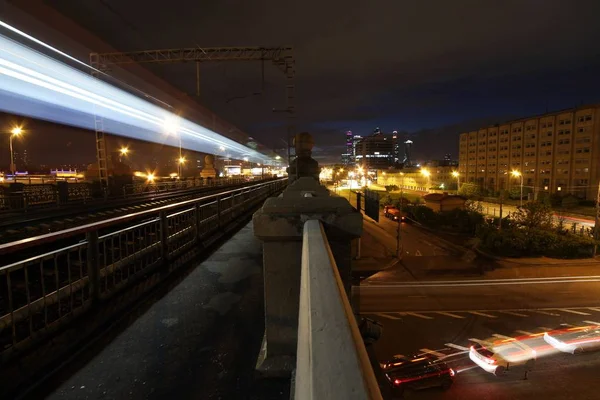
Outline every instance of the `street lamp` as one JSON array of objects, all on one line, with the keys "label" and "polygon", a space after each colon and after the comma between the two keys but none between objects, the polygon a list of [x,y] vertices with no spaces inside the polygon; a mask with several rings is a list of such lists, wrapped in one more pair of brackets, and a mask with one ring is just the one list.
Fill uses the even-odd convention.
[{"label": "street lamp", "polygon": [[431,186],[430,179],[431,172],[424,168],[420,170],[421,174],[427,178],[427,186],[426,191],[428,191],[430,186]]},{"label": "street lamp", "polygon": [[18,136],[22,134],[22,128],[18,126],[16,126],[11,130],[11,134],[9,139],[11,162],[10,168],[13,179],[14,182],[15,180],[15,175],[16,167],[14,161],[13,142],[13,138],[14,136]]},{"label": "street lamp", "polygon": [[185,157],[181,156],[180,156],[178,160],[178,174],[181,179],[182,169],[183,165],[186,161]]},{"label": "street lamp", "polygon": [[120,153],[119,162],[122,162],[122,157],[127,155],[129,151],[130,150],[126,147],[121,147],[119,150]]},{"label": "street lamp", "polygon": [[520,206],[523,206],[523,177],[522,173],[516,170],[512,170],[510,174],[514,177],[520,177]]},{"label": "street lamp", "polygon": [[452,171],[452,176],[457,179],[457,195],[460,187],[460,175],[458,171]]}]

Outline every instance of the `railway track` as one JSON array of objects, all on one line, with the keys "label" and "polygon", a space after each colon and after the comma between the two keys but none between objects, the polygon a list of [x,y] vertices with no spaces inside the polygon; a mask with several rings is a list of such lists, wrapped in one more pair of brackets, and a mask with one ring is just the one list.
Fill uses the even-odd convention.
[{"label": "railway track", "polygon": [[206,195],[267,181],[262,180],[247,182],[235,182],[218,186],[205,186],[160,193],[151,193],[133,198],[91,202],[86,204],[80,203],[56,209],[39,209],[25,213],[3,214],[0,218],[0,243],[6,243],[37,235],[54,232],[85,224],[119,216],[129,213],[141,211],[193,198],[199,195]]}]

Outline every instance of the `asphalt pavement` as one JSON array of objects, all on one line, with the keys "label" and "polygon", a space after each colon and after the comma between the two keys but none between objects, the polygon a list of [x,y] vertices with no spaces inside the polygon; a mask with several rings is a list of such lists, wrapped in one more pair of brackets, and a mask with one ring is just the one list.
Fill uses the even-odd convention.
[{"label": "asphalt pavement", "polygon": [[254,237],[250,222],[206,259],[199,263],[171,287],[151,298],[134,310],[78,355],[27,398],[33,399],[46,398],[53,400],[88,399],[228,399],[261,400],[289,398],[289,381],[255,380],[255,366],[264,333],[264,316],[261,242]]},{"label": "asphalt pavement", "polygon": [[[425,399],[488,399],[492,400],[515,399],[599,399],[596,384],[600,366],[600,353],[587,353],[580,355],[561,353],[544,342],[543,333],[566,323],[566,328],[600,324],[600,307],[580,308],[499,310],[490,311],[408,312],[365,313],[383,324],[383,335],[375,345],[376,355],[381,362],[395,355],[428,354],[446,363],[457,372],[454,385],[447,391],[432,389],[416,392],[407,392],[404,398]],[[498,377],[484,371],[469,359],[468,350],[474,339],[485,340],[490,338],[497,341],[515,341],[537,351],[537,356],[533,369],[525,375],[525,369],[517,364],[510,367],[504,375]]]}]

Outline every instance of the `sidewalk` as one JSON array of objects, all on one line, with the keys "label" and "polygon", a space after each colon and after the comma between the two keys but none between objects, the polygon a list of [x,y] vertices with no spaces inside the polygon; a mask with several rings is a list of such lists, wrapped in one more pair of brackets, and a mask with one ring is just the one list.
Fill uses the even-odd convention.
[{"label": "sidewalk", "polygon": [[264,333],[263,283],[262,270],[262,245],[254,236],[250,222],[206,259],[197,265],[163,296],[136,310],[107,333],[105,343],[95,346],[76,362],[80,367],[75,371],[64,371],[54,378],[58,385],[52,394],[45,393],[35,397],[53,400],[106,399],[229,399],[276,400],[289,398],[289,380],[278,381],[274,380],[263,381],[255,379],[255,365]]}]

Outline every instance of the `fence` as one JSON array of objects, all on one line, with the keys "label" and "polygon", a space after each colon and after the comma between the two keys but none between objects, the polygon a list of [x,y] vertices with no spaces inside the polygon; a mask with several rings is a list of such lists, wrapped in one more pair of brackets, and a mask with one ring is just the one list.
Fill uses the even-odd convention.
[{"label": "fence", "polygon": [[191,248],[202,243],[222,228],[286,186],[288,179],[279,179],[123,216],[11,243],[0,245],[0,254],[3,260],[22,258],[0,267],[0,361],[9,358],[14,352],[29,345],[32,341],[46,338],[51,332],[71,320],[73,316],[88,310],[90,306],[110,297],[120,289],[158,268],[166,268],[170,262]]},{"label": "fence", "polygon": [[127,198],[133,195],[148,193],[157,193],[188,189],[196,187],[218,187],[226,185],[231,185],[244,183],[248,181],[243,178],[216,178],[210,179],[195,178],[189,179],[168,181],[148,183],[149,182],[142,182],[131,184],[127,184],[123,186],[123,197]]}]

